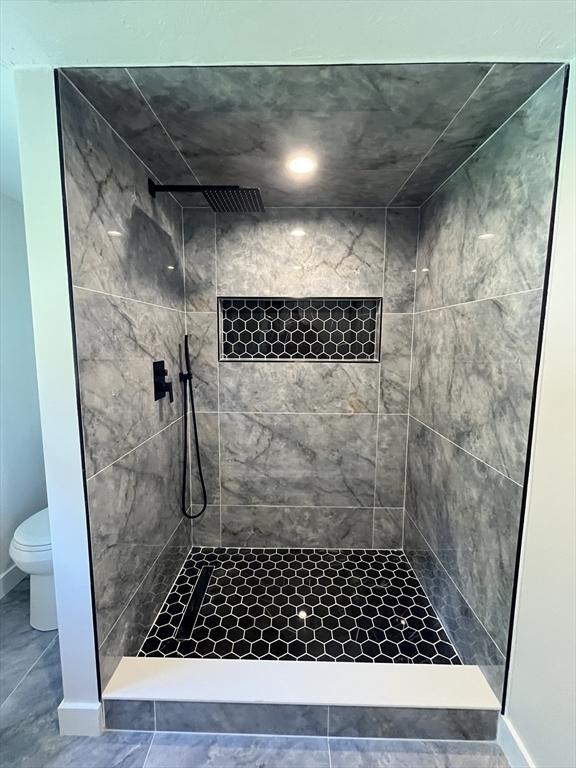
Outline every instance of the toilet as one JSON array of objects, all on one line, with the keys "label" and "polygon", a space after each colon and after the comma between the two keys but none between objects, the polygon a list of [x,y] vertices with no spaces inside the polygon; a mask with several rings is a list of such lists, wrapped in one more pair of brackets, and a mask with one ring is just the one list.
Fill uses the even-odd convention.
[{"label": "toilet", "polygon": [[53,630],[57,628],[57,624],[51,542],[48,507],[34,514],[19,525],[14,534],[9,550],[10,556],[18,568],[24,572],[30,574],[30,623],[33,628],[43,631]]}]

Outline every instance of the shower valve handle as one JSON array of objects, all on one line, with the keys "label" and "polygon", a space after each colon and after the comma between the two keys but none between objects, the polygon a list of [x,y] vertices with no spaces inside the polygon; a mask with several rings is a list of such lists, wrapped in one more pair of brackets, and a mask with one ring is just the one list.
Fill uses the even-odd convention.
[{"label": "shower valve handle", "polygon": [[164,398],[168,392],[170,402],[172,403],[174,399],[173,392],[173,383],[166,380],[168,373],[163,360],[153,362],[154,397],[155,401]]}]

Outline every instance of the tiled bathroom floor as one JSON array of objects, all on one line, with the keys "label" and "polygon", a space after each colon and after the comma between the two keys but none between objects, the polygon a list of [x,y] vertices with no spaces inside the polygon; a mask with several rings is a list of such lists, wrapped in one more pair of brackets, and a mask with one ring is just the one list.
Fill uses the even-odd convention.
[{"label": "tiled bathroom floor", "polygon": [[[457,664],[461,663],[406,557],[398,550],[252,549],[194,548],[190,553],[140,651],[139,656],[365,662]],[[195,621],[185,631],[179,630],[187,605],[195,602],[202,579],[208,582]]]},{"label": "tiled bathroom floor", "polygon": [[[253,768],[330,768],[471,768],[510,768],[499,747],[494,742],[473,742],[367,739],[331,739],[315,737],[279,737],[243,736],[191,733],[160,733],[125,731],[109,731],[99,738],[61,737],[58,733],[57,707],[62,698],[59,651],[56,633],[40,633],[30,629],[28,622],[28,580],[0,601],[0,651],[2,672],[8,674],[21,657],[21,648],[31,649],[30,666],[10,681],[4,677],[5,700],[0,706],[0,756],[2,764],[15,768],[193,768]],[[16,636],[27,639],[23,644],[13,641]]]}]

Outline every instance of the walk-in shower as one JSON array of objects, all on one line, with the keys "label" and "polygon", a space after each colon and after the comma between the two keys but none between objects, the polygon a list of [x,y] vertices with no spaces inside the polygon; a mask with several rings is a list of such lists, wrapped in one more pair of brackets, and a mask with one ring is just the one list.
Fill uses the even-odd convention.
[{"label": "walk-in shower", "polygon": [[[278,663],[299,681],[301,662],[315,675],[363,681],[366,670],[410,675],[410,683],[376,684],[356,694],[338,693],[337,705],[382,707],[369,691],[436,691],[439,697],[420,706],[458,710],[477,723],[485,703],[462,701],[472,671],[497,704],[503,689],[526,474],[526,458],[545,285],[565,75],[556,64],[471,63],[463,64],[273,66],[67,69],[58,73],[59,104],[100,667],[105,695],[114,698],[122,681],[147,669],[154,680],[194,665],[194,680],[228,680],[254,662],[267,661],[271,681]],[[170,381],[180,382],[179,397],[153,400],[152,365],[159,360]],[[284,704],[319,703],[281,686]],[[329,695],[326,685],[313,683],[317,696]],[[341,711],[341,736],[352,731]]]}]

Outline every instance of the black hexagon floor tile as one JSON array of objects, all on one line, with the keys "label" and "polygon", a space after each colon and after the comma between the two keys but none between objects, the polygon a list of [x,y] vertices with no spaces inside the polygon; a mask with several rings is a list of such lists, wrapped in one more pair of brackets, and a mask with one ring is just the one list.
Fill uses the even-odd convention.
[{"label": "black hexagon floor tile", "polygon": [[[179,574],[139,652],[139,656],[204,658],[409,663],[460,664],[459,658],[404,554],[398,550],[365,550],[193,548]],[[183,639],[177,639],[177,632],[203,566],[214,569],[191,633]]]}]

